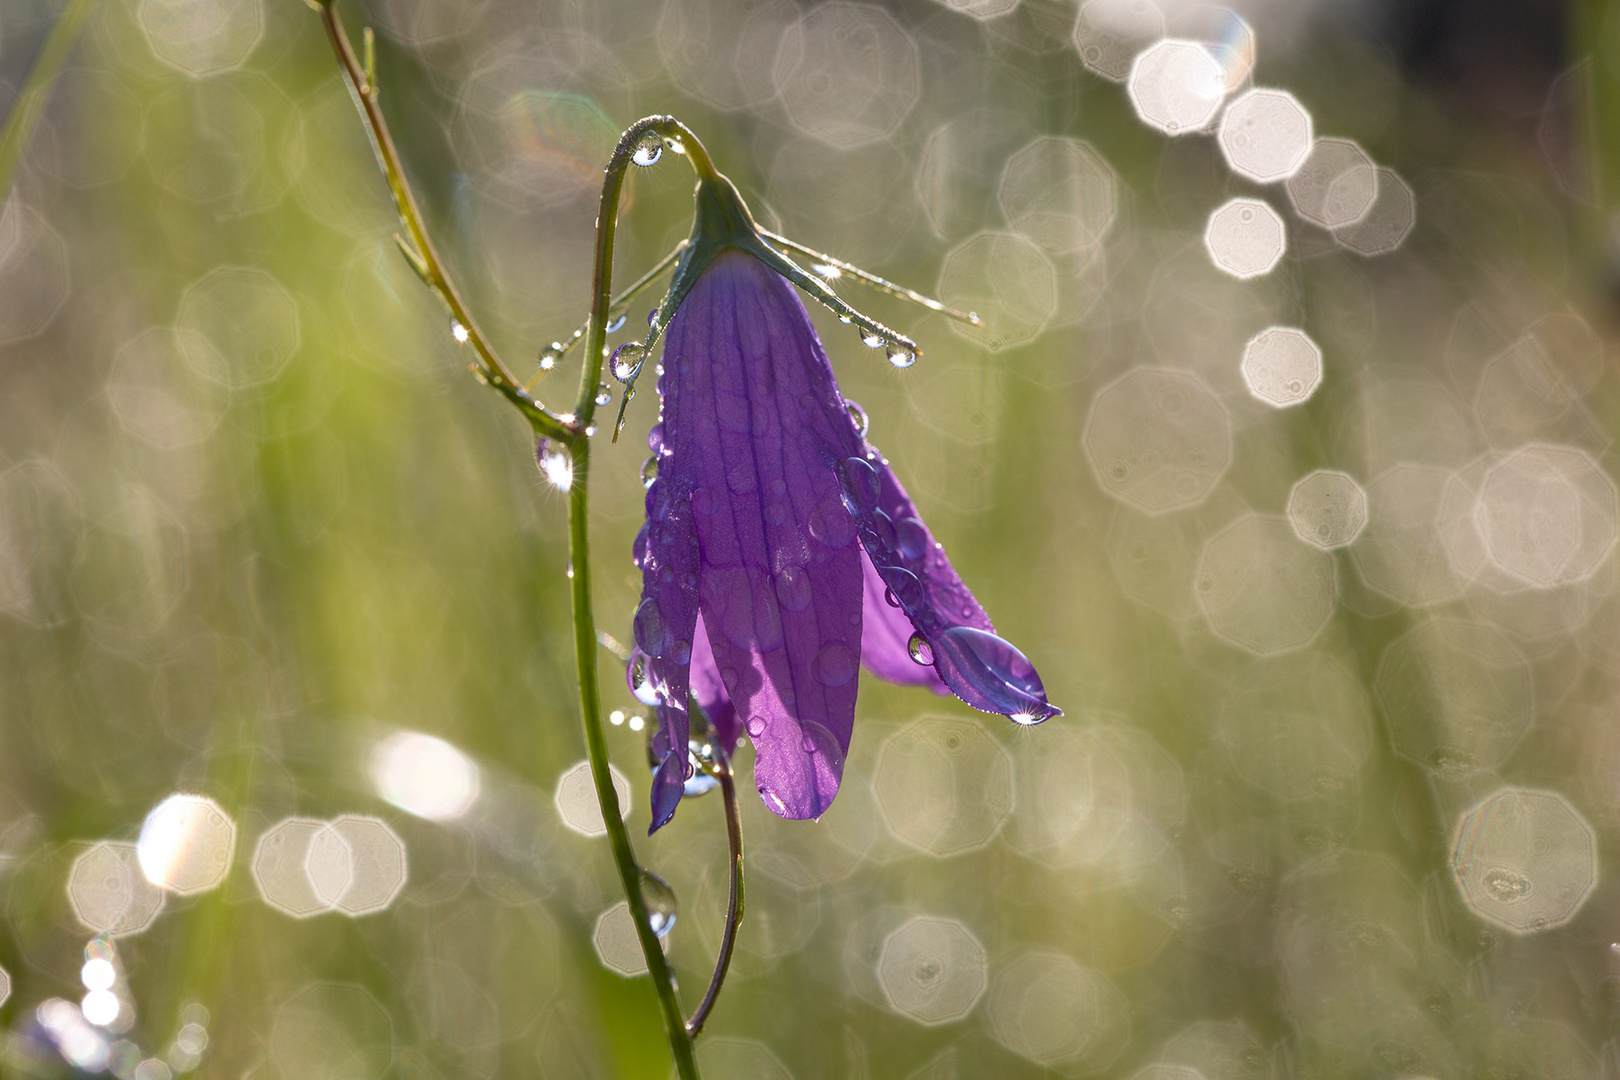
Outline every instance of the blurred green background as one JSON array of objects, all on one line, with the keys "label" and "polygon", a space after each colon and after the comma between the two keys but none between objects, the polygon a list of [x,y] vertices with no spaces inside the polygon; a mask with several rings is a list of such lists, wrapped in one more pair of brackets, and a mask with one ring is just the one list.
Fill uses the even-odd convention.
[{"label": "blurred green background", "polygon": [[[987,317],[982,334],[848,286],[851,301],[923,343],[922,361],[900,372],[815,310],[841,383],[1000,630],[1034,659],[1066,716],[1031,730],[866,678],[843,792],[820,824],[781,822],[745,796],[749,902],[733,974],[699,1047],[706,1076],[816,1078],[1610,1076],[1620,1064],[1615,865],[1620,829],[1614,338],[1620,12],[1614,5],[1165,4],[1015,0],[796,3],[783,0],[339,0],[352,30],[374,25],[383,102],[442,249],[497,347],[522,375],[585,315],[598,172],[622,127],[653,111],[679,115],[772,228]],[[536,471],[526,426],[469,376],[440,309],[394,250],[387,194],[314,13],[296,0],[93,0],[0,212],[0,931],[0,1070],[58,1076],[68,1059],[126,1077],[665,1077],[669,1059],[606,853],[569,772],[585,757],[572,691],[563,499]],[[1162,37],[1190,40],[1231,91],[1287,90],[1337,147],[1291,185],[1244,179],[1213,129],[1167,134],[1142,119],[1220,101],[1119,80]],[[717,796],[704,796],[637,852],[679,898],[668,949],[689,1007],[707,980],[724,900],[724,831]],[[629,553],[641,513],[641,439],[657,408],[643,393],[619,446],[598,448],[593,528],[599,625],[624,640],[640,587]],[[632,179],[621,234],[620,281],[652,263],[689,229],[691,175],[671,154]],[[644,712],[603,650],[611,751],[630,788],[632,835],[647,826]],[[62,5],[8,0],[0,8],[0,108],[13,101]],[[1216,264],[1277,255],[1250,234],[1228,258],[1210,216],[1234,197],[1269,205],[1287,238],[1273,269],[1241,279]],[[1309,353],[1252,351],[1267,327],[1299,328],[1320,351],[1320,385],[1312,387]],[[568,361],[535,392],[564,408],[576,382]]]}]

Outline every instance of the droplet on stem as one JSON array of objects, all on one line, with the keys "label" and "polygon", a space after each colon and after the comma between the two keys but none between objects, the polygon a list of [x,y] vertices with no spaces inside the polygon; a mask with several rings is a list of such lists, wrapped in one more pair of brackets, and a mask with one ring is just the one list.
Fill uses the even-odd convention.
[{"label": "droplet on stem", "polygon": [[635,164],[642,167],[649,167],[657,163],[661,158],[664,148],[664,141],[658,133],[650,131],[642,135],[631,157]]},{"label": "droplet on stem", "polygon": [[640,872],[640,887],[649,925],[656,937],[663,939],[674,926],[677,916],[677,903],[674,891],[663,878],[643,868]]}]

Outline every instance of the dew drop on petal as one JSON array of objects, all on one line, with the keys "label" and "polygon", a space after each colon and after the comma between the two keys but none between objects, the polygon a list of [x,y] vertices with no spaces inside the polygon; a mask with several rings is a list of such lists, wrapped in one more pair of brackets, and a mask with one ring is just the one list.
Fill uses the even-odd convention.
[{"label": "dew drop on petal", "polygon": [[800,612],[808,608],[812,599],[812,587],[808,575],[801,567],[789,566],[775,576],[775,589],[778,601],[782,608],[790,612]]},{"label": "dew drop on petal", "polygon": [[845,404],[851,418],[854,423],[857,435],[863,439],[867,437],[870,427],[869,417],[861,406],[855,402],[846,399]]},{"label": "dew drop on petal", "polygon": [[657,477],[658,472],[659,456],[655,453],[647,458],[644,462],[640,472],[643,488],[651,488]]},{"label": "dew drop on petal", "polygon": [[656,657],[661,655],[664,647],[663,640],[664,633],[661,614],[656,601],[650,597],[641,600],[634,617],[634,638],[637,646],[650,656]]},{"label": "dew drop on petal", "polygon": [[750,737],[756,739],[763,736],[768,726],[766,718],[760,715],[754,715],[747,720],[746,725],[746,729]]},{"label": "dew drop on petal", "polygon": [[913,661],[921,666],[931,666],[934,662],[932,646],[921,632],[914,632],[908,641],[907,647],[908,653]]},{"label": "dew drop on petal", "polygon": [[813,673],[818,682],[825,686],[834,687],[846,685],[854,678],[858,669],[859,659],[854,650],[840,642],[833,642],[821,647],[813,664]]},{"label": "dew drop on petal", "polygon": [[875,469],[864,458],[852,457],[844,460],[838,467],[838,474],[846,505],[852,513],[859,514],[877,507],[880,494],[880,482]]}]

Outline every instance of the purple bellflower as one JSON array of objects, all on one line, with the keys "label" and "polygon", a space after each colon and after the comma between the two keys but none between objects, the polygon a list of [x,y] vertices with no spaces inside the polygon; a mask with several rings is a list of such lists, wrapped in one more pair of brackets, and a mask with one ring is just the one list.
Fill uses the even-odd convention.
[{"label": "purple bellflower", "polygon": [[791,281],[838,311],[851,310],[764,239],[731,182],[717,175],[699,181],[694,231],[645,345],[622,346],[613,366],[622,369],[626,352],[640,363],[664,326],[660,422],[648,435],[657,463],[634,556],[644,576],[630,668],[632,688],[656,707],[651,833],[670,821],[693,776],[689,700],[704,710],[715,745],[729,757],[744,732],[755,746],[755,787],[770,810],[788,819],[818,818],[836,795],[851,737],[861,663],[885,680],[951,692],[978,709],[1031,725],[1057,713],[1030,661],[1000,637],[929,531],[887,461],[873,449],[837,386],[830,363]]}]

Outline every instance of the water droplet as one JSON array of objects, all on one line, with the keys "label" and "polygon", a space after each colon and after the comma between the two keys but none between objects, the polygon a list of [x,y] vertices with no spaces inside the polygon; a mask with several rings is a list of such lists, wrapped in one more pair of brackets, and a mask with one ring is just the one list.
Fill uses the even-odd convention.
[{"label": "water droplet", "polygon": [[846,399],[846,407],[855,426],[857,435],[862,439],[866,438],[870,428],[869,417],[861,406],[853,401]]},{"label": "water droplet", "polygon": [[540,352],[538,361],[540,369],[549,371],[555,367],[563,352],[563,345],[559,342],[553,342]]},{"label": "water droplet", "polygon": [[627,673],[627,679],[633,694],[638,701],[647,706],[656,706],[659,702],[658,695],[650,677],[648,658],[642,651],[636,650],[633,654]]},{"label": "water droplet", "polygon": [[908,641],[907,649],[912,660],[920,666],[930,666],[934,663],[932,646],[921,632],[914,632]]},{"label": "water droplet", "polygon": [[606,383],[599,383],[598,391],[595,397],[595,404],[599,407],[605,407],[612,401],[612,393]]},{"label": "water droplet", "polygon": [[875,349],[884,347],[887,343],[887,339],[881,334],[874,331],[866,331],[862,333],[862,341],[865,346],[869,348]]},{"label": "water droplet", "polygon": [[659,162],[664,150],[664,140],[655,132],[650,131],[641,136],[631,158],[635,164],[642,167],[649,167]]},{"label": "water droplet", "polygon": [[627,321],[627,313],[621,311],[613,315],[608,322],[605,328],[607,334],[615,333],[623,328]]},{"label": "water droplet", "polygon": [[983,711],[1009,716],[1028,714],[1030,724],[1058,712],[1047,703],[1043,685],[1032,664],[1015,646],[991,632],[960,624],[945,630],[936,636],[938,670],[950,689],[970,705]]},{"label": "water droplet", "polygon": [[663,939],[674,926],[677,916],[677,903],[675,893],[669,884],[659,876],[645,869],[640,870],[640,889],[646,909],[649,926],[658,938]]},{"label": "water droplet", "polygon": [[756,715],[749,718],[746,724],[746,730],[751,738],[759,738],[763,736],[767,728],[768,724],[766,718],[760,715]]},{"label": "water droplet", "polygon": [[635,613],[633,625],[634,639],[637,646],[651,657],[658,657],[662,655],[665,647],[662,617],[656,601],[650,596],[642,600]]},{"label": "water droplet", "polygon": [[812,668],[814,676],[823,686],[836,687],[845,685],[855,678],[860,659],[854,650],[841,642],[833,642],[823,646],[816,655]]},{"label": "water droplet", "polygon": [[916,562],[922,559],[928,549],[928,535],[926,529],[918,519],[904,514],[894,521],[897,548],[902,557],[909,562]]},{"label": "water droplet", "polygon": [[844,314],[839,314],[838,318],[840,322],[847,325],[852,323],[853,321],[851,316]]},{"label": "water droplet", "polygon": [[690,497],[691,506],[696,513],[705,516],[713,515],[718,508],[715,493],[710,487],[697,487],[692,493]]},{"label": "water droplet", "polygon": [[651,488],[657,477],[659,460],[658,454],[650,455],[645,461],[641,469],[641,478],[644,488]]},{"label": "water droplet", "polygon": [[789,612],[799,612],[808,609],[812,599],[812,586],[808,575],[803,568],[796,566],[788,566],[775,576],[775,590],[778,601],[782,608]]},{"label": "water droplet", "polygon": [[852,457],[844,460],[837,468],[845,503],[852,514],[859,515],[876,508],[880,494],[880,482],[876,471],[864,458]]},{"label": "water droplet", "polygon": [[614,377],[621,382],[628,382],[636,375],[643,363],[646,355],[645,346],[639,342],[627,342],[614,349],[611,355],[610,367]]},{"label": "water droplet", "polygon": [[891,607],[898,608],[901,606],[892,589],[886,587],[884,595],[885,602]]},{"label": "water droplet", "polygon": [[537,445],[536,458],[540,471],[547,482],[559,491],[567,491],[571,488],[573,473],[573,461],[564,449],[554,446],[548,439],[540,439]]},{"label": "water droplet", "polygon": [[918,355],[912,350],[897,342],[892,342],[887,345],[886,356],[893,367],[900,369],[905,369],[914,365]]},{"label": "water droplet", "polygon": [[466,326],[452,316],[449,321],[450,331],[452,336],[457,343],[465,343],[469,340],[470,334]]},{"label": "water droplet", "polygon": [[677,665],[685,665],[690,663],[691,657],[691,642],[682,639],[675,642],[671,650],[671,658]]}]

